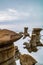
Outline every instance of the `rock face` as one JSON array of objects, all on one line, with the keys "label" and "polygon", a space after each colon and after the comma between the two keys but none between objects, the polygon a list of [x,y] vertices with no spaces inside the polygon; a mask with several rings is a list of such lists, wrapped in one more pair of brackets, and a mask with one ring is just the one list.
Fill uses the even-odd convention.
[{"label": "rock face", "polygon": [[29,55],[25,54],[24,55],[20,55],[20,64],[23,65],[35,65],[37,62],[34,58]]},{"label": "rock face", "polygon": [[37,46],[43,46],[43,45],[40,41],[40,33],[42,30],[42,28],[33,28],[32,34],[36,34],[36,42]]},{"label": "rock face", "polygon": [[14,46],[15,54],[15,60],[18,60],[20,55],[20,53],[17,46]]},{"label": "rock face", "polygon": [[18,40],[23,36],[15,32],[9,30],[3,29],[4,30],[0,30],[0,65],[16,65],[15,60],[15,55],[17,51],[17,47],[16,50],[13,43],[14,42]]},{"label": "rock face", "polygon": [[[15,56],[14,46],[13,43],[9,43],[7,46],[7,44],[3,46],[0,46],[0,65],[12,65],[10,64],[15,65],[16,65],[14,56]],[[9,44],[10,44],[10,45],[9,46]]]},{"label": "rock face", "polygon": [[0,44],[4,43],[5,44],[7,42],[14,42],[18,40],[23,36],[15,32],[5,29],[2,30],[0,30]]}]

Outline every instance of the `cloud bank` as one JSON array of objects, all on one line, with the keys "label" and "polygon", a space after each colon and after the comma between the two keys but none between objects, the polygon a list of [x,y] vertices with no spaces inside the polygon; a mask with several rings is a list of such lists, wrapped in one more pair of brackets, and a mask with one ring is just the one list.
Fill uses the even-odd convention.
[{"label": "cloud bank", "polygon": [[19,12],[15,9],[9,9],[11,8],[8,9],[4,11],[0,11],[0,21],[11,20],[15,20],[22,19],[29,16],[29,13],[23,12]]},{"label": "cloud bank", "polygon": [[4,21],[8,20],[6,21],[14,20],[18,20],[27,19],[31,19],[29,20],[34,19],[36,19],[34,20],[40,19],[41,14],[39,14],[41,13],[34,10],[35,9],[30,8],[28,12],[20,11],[19,11],[15,9],[7,8],[9,9],[3,10],[5,11],[0,11],[0,21]]}]

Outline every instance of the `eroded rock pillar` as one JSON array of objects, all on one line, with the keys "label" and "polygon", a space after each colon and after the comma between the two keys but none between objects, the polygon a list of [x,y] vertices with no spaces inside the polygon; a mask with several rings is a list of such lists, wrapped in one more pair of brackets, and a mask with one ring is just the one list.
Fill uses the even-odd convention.
[{"label": "eroded rock pillar", "polygon": [[[15,63],[15,51],[14,51],[14,44],[9,42],[6,42],[6,44],[3,45],[0,45],[0,65],[16,65],[16,63]],[[7,44],[7,43],[9,43]]]}]

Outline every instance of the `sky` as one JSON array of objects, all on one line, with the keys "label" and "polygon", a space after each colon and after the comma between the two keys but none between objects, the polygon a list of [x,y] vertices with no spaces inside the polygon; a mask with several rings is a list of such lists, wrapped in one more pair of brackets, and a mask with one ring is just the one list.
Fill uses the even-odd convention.
[{"label": "sky", "polygon": [[[14,27],[14,31],[16,27],[17,28],[17,32],[19,28],[21,31],[22,29],[22,28],[26,26],[31,28],[32,27],[43,27],[43,0],[0,0],[0,28],[8,28],[13,30]],[[20,28],[21,28],[21,29],[20,29]]]}]

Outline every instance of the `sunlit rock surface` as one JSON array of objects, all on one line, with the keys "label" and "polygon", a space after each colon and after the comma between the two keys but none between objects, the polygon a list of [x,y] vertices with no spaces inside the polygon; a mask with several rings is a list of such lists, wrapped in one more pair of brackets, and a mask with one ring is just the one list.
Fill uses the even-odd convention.
[{"label": "sunlit rock surface", "polygon": [[3,30],[0,30],[0,35],[1,33],[0,38],[0,44],[4,43],[5,45],[5,42],[14,42],[18,40],[23,36],[18,33],[5,29],[1,29]]},{"label": "sunlit rock surface", "polygon": [[15,60],[15,54],[17,53],[18,49],[18,48],[15,49],[13,42],[17,41],[18,40],[23,36],[15,32],[5,29],[2,30],[0,30],[0,65],[16,65]]}]

